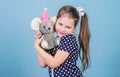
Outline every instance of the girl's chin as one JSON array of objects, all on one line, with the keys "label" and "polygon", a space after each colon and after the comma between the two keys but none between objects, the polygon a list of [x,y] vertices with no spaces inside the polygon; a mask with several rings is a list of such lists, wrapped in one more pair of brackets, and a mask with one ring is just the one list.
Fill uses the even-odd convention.
[{"label": "girl's chin", "polygon": [[66,35],[66,33],[57,32],[58,36],[61,37]]},{"label": "girl's chin", "polygon": [[61,37],[65,35],[66,34],[58,34],[59,37]]}]

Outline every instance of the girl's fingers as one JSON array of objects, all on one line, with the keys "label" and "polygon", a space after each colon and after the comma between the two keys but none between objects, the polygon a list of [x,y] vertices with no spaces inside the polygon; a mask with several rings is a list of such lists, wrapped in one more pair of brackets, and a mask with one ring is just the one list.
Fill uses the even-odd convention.
[{"label": "girl's fingers", "polygon": [[34,38],[37,39],[41,37],[39,35],[35,35]]},{"label": "girl's fingers", "polygon": [[41,39],[43,39],[44,35],[40,36],[42,37],[38,37]]}]

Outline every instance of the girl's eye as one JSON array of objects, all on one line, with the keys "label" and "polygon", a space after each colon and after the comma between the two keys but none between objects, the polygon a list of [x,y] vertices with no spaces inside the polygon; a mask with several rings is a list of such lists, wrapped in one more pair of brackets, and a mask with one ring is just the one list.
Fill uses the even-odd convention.
[{"label": "girl's eye", "polygon": [[70,29],[72,27],[66,26],[66,28]]},{"label": "girl's eye", "polygon": [[62,25],[62,23],[59,23],[59,25]]},{"label": "girl's eye", "polygon": [[60,25],[58,26],[63,26],[63,24],[61,23],[57,23]]}]

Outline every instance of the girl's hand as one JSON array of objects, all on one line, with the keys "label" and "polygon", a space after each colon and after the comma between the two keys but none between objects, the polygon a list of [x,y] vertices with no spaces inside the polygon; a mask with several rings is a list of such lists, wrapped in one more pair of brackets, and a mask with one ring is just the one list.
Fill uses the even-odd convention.
[{"label": "girl's hand", "polygon": [[44,36],[45,35],[39,36],[40,35],[35,35],[34,40],[35,38],[34,46],[36,50],[37,47],[41,47],[39,45]]}]

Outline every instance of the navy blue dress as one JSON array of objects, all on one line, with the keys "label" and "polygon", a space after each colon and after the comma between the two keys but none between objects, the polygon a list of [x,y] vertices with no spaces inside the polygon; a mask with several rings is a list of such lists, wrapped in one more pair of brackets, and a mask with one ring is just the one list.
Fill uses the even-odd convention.
[{"label": "navy blue dress", "polygon": [[[66,35],[62,37],[61,37],[60,41],[60,45],[58,47],[54,48],[52,55],[56,55],[55,54],[58,49],[61,50],[65,51],[66,52],[70,53],[70,54],[63,64],[62,64],[58,67],[52,70],[49,66],[49,73],[50,77],[83,77],[81,71],[80,70],[76,65],[76,61],[78,58],[78,46],[75,36],[71,34],[67,35]],[[52,76],[53,75],[55,76]]]}]

